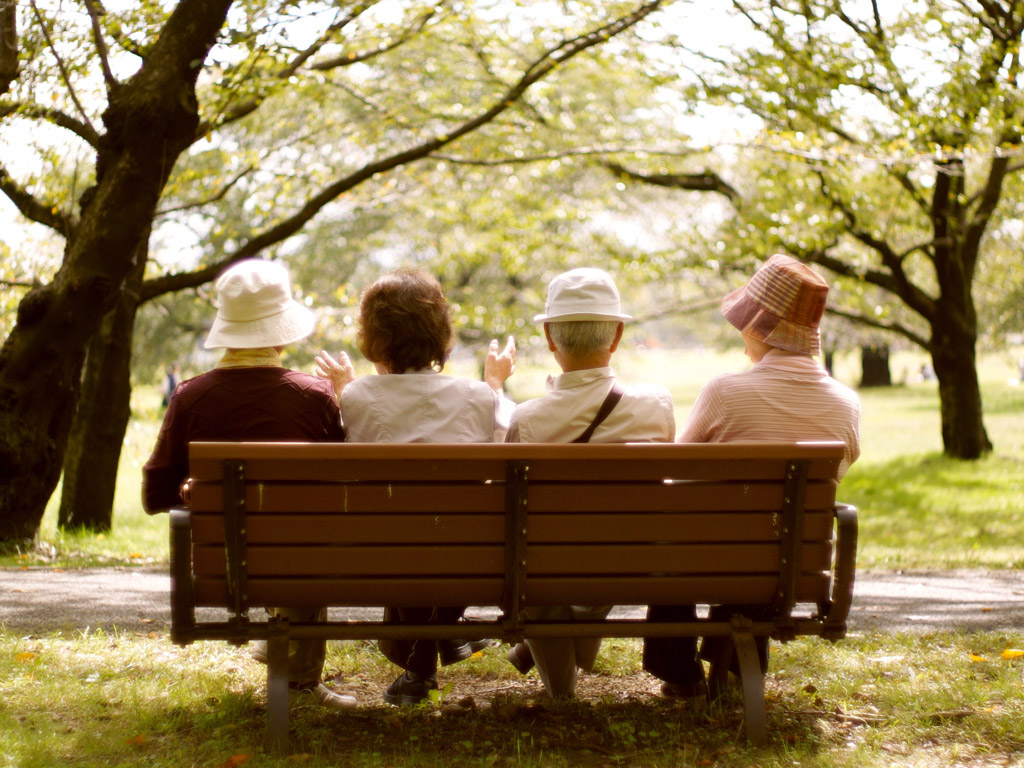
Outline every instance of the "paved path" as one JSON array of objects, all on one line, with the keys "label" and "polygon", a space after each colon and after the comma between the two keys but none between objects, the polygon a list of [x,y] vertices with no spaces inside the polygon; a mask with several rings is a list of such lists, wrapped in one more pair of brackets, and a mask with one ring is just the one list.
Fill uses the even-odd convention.
[{"label": "paved path", "polygon": [[[164,631],[169,625],[169,577],[166,571],[140,568],[107,568],[64,570],[44,568],[0,569],[0,624],[12,631],[28,634],[53,631],[114,630],[133,632]],[[857,573],[854,604],[848,626],[852,632],[900,630],[914,632],[954,629],[969,631],[997,630],[1024,633],[1024,571],[966,571],[910,572],[867,571]],[[615,615],[639,615],[639,609],[618,608]],[[358,617],[349,612],[338,612],[336,616]]]}]

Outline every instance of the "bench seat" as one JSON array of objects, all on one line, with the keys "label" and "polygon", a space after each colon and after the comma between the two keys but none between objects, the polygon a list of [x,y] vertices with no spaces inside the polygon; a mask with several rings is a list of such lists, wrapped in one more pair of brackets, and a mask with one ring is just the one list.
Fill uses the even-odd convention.
[{"label": "bench seat", "polygon": [[[239,643],[265,638],[279,648],[288,638],[375,639],[391,636],[519,639],[558,636],[733,636],[739,657],[748,735],[756,742],[766,738],[763,679],[748,657],[755,637],[769,635],[785,641],[800,634],[841,639],[852,597],[856,542],[856,510],[834,501],[842,443],[734,444],[382,444],[194,443],[190,446],[191,508],[172,512],[172,639],[181,644],[214,638]],[[464,605],[495,608],[498,619],[455,626],[395,626],[373,621],[297,624],[248,615],[251,608],[320,605],[334,607]],[[524,606],[634,604],[767,605],[772,619],[659,623],[614,618],[598,622],[530,622],[521,617]],[[286,674],[271,661],[268,671],[269,742],[280,747],[287,739]],[[231,613],[227,621],[197,622],[196,607],[223,607]],[[724,682],[724,669],[711,669],[712,682]]]}]

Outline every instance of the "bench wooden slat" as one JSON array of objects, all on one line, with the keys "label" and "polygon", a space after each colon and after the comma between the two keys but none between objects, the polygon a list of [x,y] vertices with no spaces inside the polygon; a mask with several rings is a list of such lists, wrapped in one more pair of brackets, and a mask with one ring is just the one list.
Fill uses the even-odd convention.
[{"label": "bench wooden slat", "polygon": [[[740,574],[764,572],[778,575],[779,544],[702,544],[691,545],[530,545],[527,549],[527,573],[539,577],[560,574],[585,576],[605,574],[668,573],[683,574],[697,572],[712,574]],[[831,564],[832,549],[830,544],[818,542],[805,545],[802,549],[801,568],[806,571],[823,571]]]},{"label": "bench wooden slat", "polygon": [[[248,515],[247,539],[253,545],[268,543],[289,544],[311,542],[361,544],[451,543],[456,544],[504,542],[504,514],[396,514],[388,516],[386,524],[375,514],[318,514],[282,513],[270,515]],[[660,513],[637,513],[626,516],[612,513],[592,513],[587,516],[585,529],[581,531],[581,516],[575,513],[535,512],[529,518],[529,540],[534,543],[549,543],[576,540],[586,543],[672,541],[681,543],[779,540],[779,516],[764,512]],[[222,545],[224,540],[222,515],[218,513],[195,513],[192,518],[192,537],[195,542]],[[831,511],[818,511],[805,515],[804,542],[832,539],[834,520]]]},{"label": "bench wooden slat", "polygon": [[573,482],[629,479],[633,480],[671,478],[704,480],[727,479],[777,479],[785,469],[786,460],[810,459],[808,479],[833,479],[843,452],[841,446],[827,448],[811,443],[788,446],[784,458],[772,444],[729,443],[715,444],[616,444],[580,445],[520,444],[516,445],[426,444],[325,444],[249,443],[194,443],[190,448],[190,474],[197,480],[218,480],[222,475],[222,462],[226,456],[245,461],[247,478],[257,482],[278,480],[338,482],[416,480],[504,481],[506,462],[519,460],[532,462],[531,481],[554,479]]},{"label": "bench wooden slat", "polygon": [[[526,600],[529,604],[544,605],[582,604],[587,605],[632,605],[696,603],[771,605],[778,587],[778,576],[754,575],[730,576],[715,575],[711,576],[651,577],[619,578],[608,581],[598,578],[568,577],[540,577],[528,579],[526,586]],[[815,603],[828,597],[829,581],[827,574],[804,574],[798,581],[798,602]]]},{"label": "bench wooden slat", "polygon": [[[428,607],[448,604],[494,606],[501,604],[504,581],[501,577],[459,578],[417,578],[364,579],[313,579],[305,580],[264,578],[250,580],[248,584],[249,605],[253,607],[296,606],[305,605],[314,606],[330,604],[358,607],[371,607],[395,604],[395,595],[401,595],[403,605],[409,607]],[[223,578],[203,576],[195,579],[195,605],[200,606],[224,606],[228,596],[226,582]]]},{"label": "bench wooden slat", "polygon": [[[501,576],[504,571],[504,549],[503,545],[439,546],[410,545],[406,546],[255,546],[250,544],[247,551],[249,577],[278,576],[300,580],[307,577],[376,577],[383,575],[408,576]],[[198,575],[222,575],[226,572],[222,547],[194,547],[194,570]]]},{"label": "bench wooden slat", "polygon": [[[379,516],[371,514],[315,514],[285,513],[270,515],[249,515],[247,519],[247,537],[250,544],[287,544],[311,542],[359,544],[392,543],[451,543],[504,543],[504,514],[396,514],[384,520]],[[224,536],[222,516],[218,513],[196,514],[193,518],[193,540],[197,542],[223,545]]]},{"label": "bench wooden slat", "polygon": [[[246,489],[246,504],[248,513],[269,512],[373,512],[377,514],[398,514],[411,512],[456,514],[462,512],[504,511],[504,483],[351,483],[341,484],[317,483],[303,484],[268,482],[264,484],[255,483]],[[531,484],[529,506],[531,513],[549,511],[577,511],[584,514],[606,511],[622,511],[626,502],[634,512],[650,512],[668,509],[675,511],[708,511],[750,509],[778,509],[782,505],[783,483],[777,479],[772,482],[742,484],[712,483],[649,484],[599,482],[584,486],[535,482]],[[193,484],[191,506],[193,513],[219,509],[222,503],[222,486],[220,482],[200,481]],[[805,504],[808,509],[831,509],[835,495],[834,483],[809,483]]]},{"label": "bench wooden slat", "polygon": [[[539,513],[529,517],[529,540],[534,543],[563,542],[573,540],[590,543],[617,542],[674,541],[680,543],[762,541],[778,541],[780,522],[777,515],[763,512],[720,512],[696,513],[631,514],[627,516],[597,513],[587,517],[586,530],[580,532],[581,518],[575,514]],[[806,514],[803,541],[831,540],[834,521],[832,511],[823,511]]]},{"label": "bench wooden slat", "polygon": [[[435,484],[421,483],[372,483],[368,482],[299,484],[282,482],[268,482],[264,484],[254,481],[246,490],[246,506],[249,513],[269,512],[295,514],[302,512],[318,512],[396,514],[411,512],[456,514],[460,512],[473,513],[488,511],[504,514],[504,484],[486,484],[478,482]],[[220,510],[222,505],[222,483],[218,480],[194,482],[190,507],[193,512]]]},{"label": "bench wooden slat", "polygon": [[[482,461],[500,463],[511,460],[561,461],[570,460],[624,460],[644,463],[653,460],[667,459],[687,463],[700,459],[750,461],[764,458],[779,459],[779,444],[765,443],[666,444],[662,443],[549,444],[539,443],[499,444],[437,443],[365,443],[197,442],[190,444],[190,465],[193,471],[207,463],[216,467],[225,458],[229,457],[247,461],[288,457],[301,464],[324,459],[342,462],[364,460],[376,462],[397,461],[418,461],[435,457],[466,464]],[[786,444],[784,454],[791,459],[820,459],[826,456],[837,461],[843,457],[843,446],[838,443],[803,442]],[[219,476],[215,470],[210,476]]]},{"label": "bench wooden slat", "polygon": [[[249,577],[279,576],[299,580],[311,577],[367,577],[419,575],[423,577],[501,575],[504,571],[504,547],[500,545],[444,546],[250,546],[247,552]],[[778,573],[779,544],[735,544],[665,545],[532,545],[527,548],[527,573],[537,576],[563,574],[584,576],[605,574],[612,578],[622,574],[702,572],[716,574],[756,573]],[[195,546],[193,570],[196,574],[222,576],[226,571],[222,548],[218,546]],[[802,570],[826,570],[831,562],[831,544],[818,542],[803,547]]]},{"label": "bench wooden slat", "polygon": [[[291,481],[348,483],[359,482],[438,482],[498,482],[504,480],[506,461],[480,459],[458,460],[394,459],[394,464],[353,459],[312,458],[303,462],[287,463],[272,457],[246,460],[246,480],[253,482]],[[781,457],[723,462],[710,459],[697,459],[683,463],[676,459],[653,459],[642,461],[624,456],[604,460],[596,458],[555,460],[535,464],[530,471],[531,482],[558,481],[580,483],[606,481],[659,481],[665,479],[712,481],[717,480],[777,480],[785,471],[788,462]],[[219,479],[222,469],[220,461],[201,460],[190,466],[190,472],[199,480]],[[810,462],[809,479],[816,480],[834,478],[837,461],[820,459]]]},{"label": "bench wooden slat", "polygon": [[[768,575],[739,576],[643,577],[608,579],[553,577],[530,578],[526,584],[527,601],[532,605],[603,604],[633,605],[686,603],[708,601],[714,603],[771,604],[778,586],[778,578]],[[255,578],[249,581],[249,604],[254,607],[334,604],[358,607],[376,607],[394,603],[394,595],[401,595],[405,606],[426,607],[444,604],[449,600],[461,605],[500,606],[503,582],[500,578],[458,579],[454,578],[330,579],[313,579],[298,581],[293,579]],[[205,576],[195,579],[195,602],[196,606],[220,606],[228,599],[225,580]],[[825,574],[810,574],[801,578],[798,591],[799,602],[814,603],[828,598],[829,580]]]}]

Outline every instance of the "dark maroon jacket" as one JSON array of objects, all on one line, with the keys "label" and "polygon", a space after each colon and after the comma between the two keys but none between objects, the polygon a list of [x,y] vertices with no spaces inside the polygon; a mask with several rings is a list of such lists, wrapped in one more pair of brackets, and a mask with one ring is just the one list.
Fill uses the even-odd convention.
[{"label": "dark maroon jacket", "polygon": [[340,442],[344,440],[339,411],[330,382],[311,375],[277,367],[218,368],[183,382],[177,387],[167,409],[153,453],[143,468],[142,496],[144,509],[151,514],[182,504],[180,487],[188,476],[188,442],[193,441]]}]

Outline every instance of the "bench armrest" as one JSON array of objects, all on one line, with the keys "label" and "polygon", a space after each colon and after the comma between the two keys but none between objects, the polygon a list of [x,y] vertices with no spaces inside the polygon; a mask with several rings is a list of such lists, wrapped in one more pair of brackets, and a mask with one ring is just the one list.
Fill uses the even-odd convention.
[{"label": "bench armrest", "polygon": [[192,575],[191,517],[189,509],[176,508],[170,510],[170,560],[171,638],[173,642],[180,645],[186,645],[192,643],[195,626],[195,605]]},{"label": "bench armrest", "polygon": [[841,639],[846,634],[846,621],[852,604],[854,588],[858,526],[857,507],[837,502],[834,509],[837,525],[836,560],[832,586],[831,605],[823,623],[822,637],[831,640]]}]

